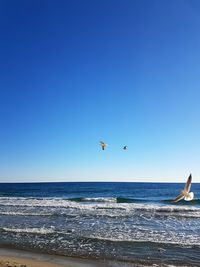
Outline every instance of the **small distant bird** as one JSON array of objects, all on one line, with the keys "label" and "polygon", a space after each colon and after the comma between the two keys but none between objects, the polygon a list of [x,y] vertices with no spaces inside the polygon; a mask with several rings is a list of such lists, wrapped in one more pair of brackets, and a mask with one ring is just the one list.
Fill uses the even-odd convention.
[{"label": "small distant bird", "polygon": [[180,192],[182,193],[176,197],[173,201],[173,202],[177,202],[183,199],[186,201],[190,201],[193,200],[194,196],[194,193],[192,192],[190,192],[191,184],[192,180],[192,176],[190,173],[190,176],[189,176],[184,189]]},{"label": "small distant bird", "polygon": [[128,146],[126,144],[123,148],[123,150],[127,150],[128,148]]},{"label": "small distant bird", "polygon": [[104,149],[109,145],[106,144],[102,141],[100,141],[100,144],[102,148],[102,150],[106,150]]}]

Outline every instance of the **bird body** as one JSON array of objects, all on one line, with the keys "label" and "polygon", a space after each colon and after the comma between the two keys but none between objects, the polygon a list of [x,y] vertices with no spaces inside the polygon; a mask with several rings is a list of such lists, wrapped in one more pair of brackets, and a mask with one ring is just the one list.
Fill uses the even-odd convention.
[{"label": "bird body", "polygon": [[107,144],[106,144],[102,141],[100,141],[100,144],[102,148],[102,150],[105,150],[106,146],[107,148]]},{"label": "bird body", "polygon": [[184,199],[185,201],[189,201],[193,200],[194,196],[194,194],[195,193],[191,192],[187,194],[187,197],[186,195]]}]

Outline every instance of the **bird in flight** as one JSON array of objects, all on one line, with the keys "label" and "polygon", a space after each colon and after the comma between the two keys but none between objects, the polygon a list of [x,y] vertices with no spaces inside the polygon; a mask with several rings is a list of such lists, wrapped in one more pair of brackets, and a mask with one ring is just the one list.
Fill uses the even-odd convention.
[{"label": "bird in flight", "polygon": [[126,144],[123,148],[123,150],[127,150],[128,148],[128,146]]},{"label": "bird in flight", "polygon": [[100,141],[100,144],[102,148],[102,150],[106,150],[104,149],[109,145],[106,144],[102,141]]},{"label": "bird in flight", "polygon": [[177,202],[183,199],[186,201],[191,201],[194,197],[194,193],[192,192],[190,192],[191,184],[192,180],[192,176],[190,173],[190,176],[189,176],[185,186],[183,190],[182,189],[181,194],[176,197],[173,201],[173,202]]}]

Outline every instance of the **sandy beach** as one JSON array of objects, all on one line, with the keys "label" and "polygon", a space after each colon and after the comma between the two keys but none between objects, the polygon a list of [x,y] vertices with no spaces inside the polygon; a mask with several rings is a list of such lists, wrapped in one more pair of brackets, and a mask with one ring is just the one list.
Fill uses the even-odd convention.
[{"label": "sandy beach", "polygon": [[10,257],[6,256],[0,256],[0,267],[59,267],[66,266],[71,267],[74,265],[64,265],[56,264],[44,261],[38,261],[25,258]]},{"label": "sandy beach", "polygon": [[62,266],[69,267],[93,267],[97,266],[97,265],[90,263],[85,263],[84,260],[82,264],[78,259],[77,261],[73,259],[71,260],[66,259],[62,264],[58,263],[50,262],[52,261],[42,260],[32,259],[24,257],[3,256],[0,256],[0,267],[64,267]]},{"label": "sandy beach", "polygon": [[108,265],[107,264],[101,261],[92,260],[75,258],[63,256],[51,255],[39,253],[30,252],[22,250],[13,249],[7,248],[0,248],[0,267],[64,267],[62,266],[69,267],[98,267],[102,266],[105,267]]}]

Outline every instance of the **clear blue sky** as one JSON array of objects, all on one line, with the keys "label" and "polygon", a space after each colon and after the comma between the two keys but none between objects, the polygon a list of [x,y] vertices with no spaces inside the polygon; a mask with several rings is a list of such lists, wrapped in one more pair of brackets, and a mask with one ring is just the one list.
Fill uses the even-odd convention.
[{"label": "clear blue sky", "polygon": [[[191,171],[195,182],[200,182],[200,26],[200,2],[196,0],[189,1],[183,0],[137,0],[94,0],[62,0],[56,1],[44,0],[30,1],[23,0],[16,1],[0,1],[0,181],[18,182],[25,181],[136,181],[184,181]],[[103,140],[110,145],[107,150],[101,151],[98,140]],[[129,145],[128,151],[121,150],[123,145]]]}]

